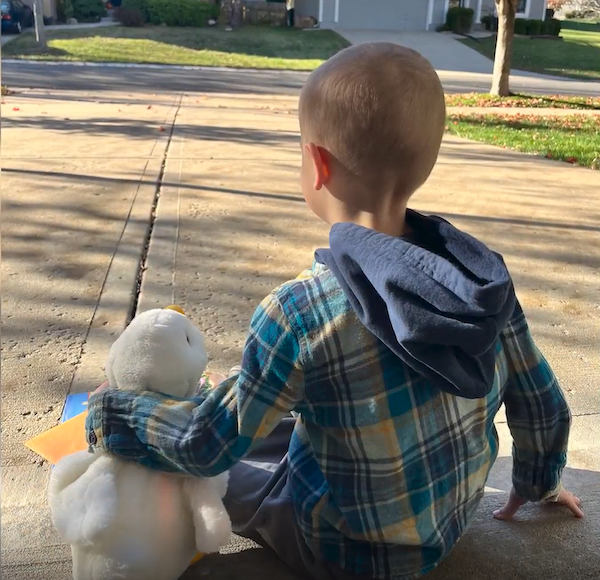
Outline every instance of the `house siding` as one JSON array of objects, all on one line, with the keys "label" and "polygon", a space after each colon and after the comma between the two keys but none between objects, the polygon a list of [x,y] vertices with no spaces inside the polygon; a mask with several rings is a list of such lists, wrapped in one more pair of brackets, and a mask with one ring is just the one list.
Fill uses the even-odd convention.
[{"label": "house siding", "polygon": [[[44,16],[48,18],[56,18],[57,14],[56,5],[56,0],[42,0],[43,10]],[[33,9],[34,0],[23,0],[23,3],[27,5]]]},{"label": "house siding", "polygon": [[298,16],[309,17],[314,17],[318,22],[319,16],[319,0],[297,0],[295,4],[295,10]]},{"label": "house siding", "polygon": [[431,30],[436,30],[437,27],[445,23],[447,7],[446,6],[446,0],[434,0],[432,15],[432,21],[429,28]]},{"label": "house siding", "polygon": [[335,11],[335,0],[322,0],[323,5],[322,10],[323,11],[322,18],[321,27],[328,28],[335,28],[336,26],[334,19]]},{"label": "house siding", "polygon": [[[525,18],[542,20],[545,19],[545,12],[547,5],[547,0],[527,0],[528,4],[526,16],[520,16]],[[495,14],[495,0],[482,0],[482,17],[488,14],[493,15]],[[476,5],[477,0],[471,0],[471,3]]]}]

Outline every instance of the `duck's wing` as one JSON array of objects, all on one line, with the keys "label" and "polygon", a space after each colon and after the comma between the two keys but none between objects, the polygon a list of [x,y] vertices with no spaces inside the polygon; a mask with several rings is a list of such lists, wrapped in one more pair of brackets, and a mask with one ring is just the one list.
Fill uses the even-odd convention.
[{"label": "duck's wing", "polygon": [[85,451],[65,457],[53,468],[48,489],[48,499],[54,525],[63,540],[72,545],[90,545],[101,540],[103,535],[107,533],[117,514],[117,492],[116,479],[118,468],[118,460],[102,454],[90,454]]}]

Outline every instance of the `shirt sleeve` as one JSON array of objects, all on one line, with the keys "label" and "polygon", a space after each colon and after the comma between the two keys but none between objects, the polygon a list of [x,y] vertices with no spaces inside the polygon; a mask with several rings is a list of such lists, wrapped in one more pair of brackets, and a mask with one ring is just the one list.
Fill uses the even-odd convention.
[{"label": "shirt sleeve", "polygon": [[561,489],[561,475],[566,463],[571,414],[563,393],[550,366],[533,341],[524,313],[518,303],[514,315],[503,335],[503,342],[508,364],[509,375],[504,397],[508,424],[513,438],[513,485],[517,494],[530,501],[539,501],[555,497]]},{"label": "shirt sleeve", "polygon": [[225,471],[247,454],[254,446],[267,437],[285,415],[289,414],[304,397],[304,374],[302,369],[300,344],[276,295],[272,294],[263,301],[254,314],[243,354],[240,374],[225,381],[208,394],[189,400],[177,400],[158,393],[135,394],[127,391],[106,390],[90,398],[86,428],[91,451],[96,449],[129,459],[154,469],[169,472],[181,472],[197,476],[214,476]]}]

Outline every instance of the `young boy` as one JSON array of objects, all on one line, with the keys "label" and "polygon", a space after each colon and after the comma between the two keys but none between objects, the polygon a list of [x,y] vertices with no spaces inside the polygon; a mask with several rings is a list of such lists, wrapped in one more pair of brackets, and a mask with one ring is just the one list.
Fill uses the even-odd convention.
[{"label": "young boy", "polygon": [[90,398],[88,425],[89,446],[162,470],[209,477],[231,469],[226,505],[236,532],[269,547],[296,572],[316,579],[413,579],[431,571],[448,553],[467,529],[479,504],[499,444],[493,418],[504,401],[514,442],[514,489],[507,504],[494,515],[509,519],[525,501],[553,500],[565,504],[580,517],[579,500],[561,487],[570,423],[570,412],[551,369],[533,343],[502,258],[440,218],[424,216],[406,208],[411,195],[426,181],[436,161],[445,125],[444,94],[435,70],[417,52],[384,42],[348,48],[325,63],[310,76],[302,92],[299,105],[302,154],[301,186],[309,208],[331,226],[330,248],[317,251],[313,269],[273,291],[254,313],[239,373],[190,401],[175,401],[163,396],[105,390]]}]

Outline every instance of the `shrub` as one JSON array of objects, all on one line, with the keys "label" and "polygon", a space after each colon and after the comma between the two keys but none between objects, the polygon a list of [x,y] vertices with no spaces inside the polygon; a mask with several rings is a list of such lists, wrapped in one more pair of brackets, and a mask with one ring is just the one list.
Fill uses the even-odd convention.
[{"label": "shrub", "polygon": [[147,0],[123,0],[122,2],[121,9],[125,8],[131,10],[136,10],[141,13],[143,17],[145,22],[149,21],[148,7],[149,1]]},{"label": "shrub", "polygon": [[116,10],[116,18],[118,22],[125,26],[130,27],[139,27],[144,26],[146,20],[144,14],[139,10],[135,8],[121,7]]},{"label": "shrub", "polygon": [[106,9],[102,0],[72,0],[73,17],[79,22],[98,22],[102,17],[106,15]]},{"label": "shrub", "polygon": [[550,30],[549,34],[553,35],[554,36],[559,36],[562,29],[562,23],[560,20],[556,19],[552,19],[548,21],[550,24]]},{"label": "shrub", "polygon": [[160,24],[165,23],[169,26],[185,26],[198,27],[205,26],[210,18],[217,18],[219,14],[219,7],[213,4],[196,0],[149,0],[149,21],[153,24]]},{"label": "shrub", "polygon": [[526,35],[528,27],[527,20],[518,18],[515,21],[514,29],[514,33],[517,34],[522,35]]},{"label": "shrub", "polygon": [[216,19],[219,15],[220,9],[218,4],[213,4],[196,0],[124,0],[122,6],[129,9],[136,10],[143,16],[144,21],[155,25],[159,25],[164,23],[169,26],[194,27],[198,27],[205,26],[209,19]]},{"label": "shrub", "polygon": [[66,22],[68,19],[73,17],[73,5],[72,0],[59,0],[56,6],[57,14],[57,19],[61,22]]},{"label": "shrub", "polygon": [[544,21],[540,20],[531,19],[526,21],[526,34],[532,36],[539,36],[542,32]]},{"label": "shrub", "polygon": [[453,7],[448,10],[446,20],[447,27],[453,32],[457,34],[467,34],[471,29],[474,18],[474,10],[470,8],[457,7]]},{"label": "shrub", "polygon": [[555,19],[551,19],[543,22],[541,34],[552,36],[559,36],[560,32],[562,28],[562,24],[561,21]]}]

